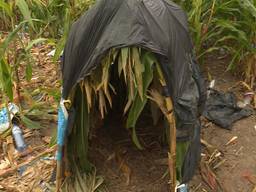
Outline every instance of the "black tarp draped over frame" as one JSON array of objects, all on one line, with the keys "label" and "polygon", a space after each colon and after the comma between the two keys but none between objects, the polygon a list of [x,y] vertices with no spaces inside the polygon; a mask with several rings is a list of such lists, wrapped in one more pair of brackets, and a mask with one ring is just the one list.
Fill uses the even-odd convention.
[{"label": "black tarp draped over frame", "polygon": [[144,48],[156,54],[165,76],[174,105],[174,109],[176,118],[178,131],[183,131],[188,132],[188,138],[191,142],[183,167],[183,180],[187,181],[192,177],[196,164],[200,157],[200,124],[198,118],[200,115],[205,102],[206,93],[203,81],[193,55],[193,50],[188,28],[187,19],[185,13],[175,4],[168,0],[100,0],[73,24],[65,47],[62,66],[63,86],[63,91],[62,96],[65,100],[69,95],[73,87],[87,76],[99,65],[101,60],[108,51],[112,48],[118,48],[130,46],[136,46]]}]

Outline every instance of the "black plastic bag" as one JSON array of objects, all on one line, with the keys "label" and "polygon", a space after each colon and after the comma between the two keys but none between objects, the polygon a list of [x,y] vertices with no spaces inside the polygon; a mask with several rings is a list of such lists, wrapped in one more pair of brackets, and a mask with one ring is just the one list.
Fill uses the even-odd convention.
[{"label": "black plastic bag", "polygon": [[232,126],[231,125],[236,121],[245,117],[247,117],[253,114],[254,110],[248,107],[244,108],[237,107],[237,101],[235,96],[234,93],[230,92],[225,93],[217,91],[212,89],[210,93],[209,97],[206,102],[206,105],[205,110],[203,114],[207,119],[213,122],[223,128],[231,130]]}]

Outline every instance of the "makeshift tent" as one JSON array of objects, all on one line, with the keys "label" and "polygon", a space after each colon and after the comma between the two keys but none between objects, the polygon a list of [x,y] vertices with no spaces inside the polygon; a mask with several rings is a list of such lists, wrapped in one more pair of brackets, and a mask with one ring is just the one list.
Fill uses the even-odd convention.
[{"label": "makeshift tent", "polygon": [[[80,170],[89,170],[90,167],[88,162],[84,162],[87,158],[85,152],[88,147],[88,140],[83,138],[88,136],[90,125],[88,123],[90,119],[89,111],[91,103],[88,100],[86,85],[89,81],[88,78],[93,75],[98,75],[101,80],[104,72],[97,73],[97,68],[104,68],[102,61],[109,57],[110,61],[105,62],[108,67],[119,65],[122,62],[115,58],[123,57],[130,58],[126,54],[136,56],[138,52],[140,62],[132,61],[134,80],[138,90],[138,95],[140,89],[138,81],[140,81],[138,75],[136,78],[136,70],[140,70],[142,77],[147,69],[152,70],[155,66],[155,62],[163,75],[163,80],[167,84],[163,88],[163,96],[172,98],[177,130],[177,141],[188,142],[182,163],[182,175],[181,182],[188,182],[192,177],[200,156],[200,126],[199,117],[202,111],[206,97],[206,93],[203,80],[193,54],[193,48],[189,33],[186,15],[177,5],[168,0],[100,0],[73,24],[66,44],[63,57],[62,68],[63,85],[62,96],[63,100],[70,100],[68,124],[67,128],[62,135],[59,133],[60,146],[65,145],[67,160],[64,162],[69,162],[76,163]],[[144,85],[144,92],[140,95],[142,100],[147,94],[152,82],[148,85]],[[148,65],[143,59],[146,54],[151,58]],[[63,154],[59,152],[58,159],[63,160]],[[100,111],[94,115],[103,115]],[[146,65],[139,69],[138,65]],[[60,138],[65,138],[65,144]],[[76,147],[78,141],[82,142]],[[125,68],[121,68],[125,74]],[[96,98],[100,98],[100,92]],[[109,97],[106,93],[104,97]],[[98,99],[98,103],[103,101]],[[78,131],[78,127],[83,130]],[[85,148],[80,149],[81,145]]]}]

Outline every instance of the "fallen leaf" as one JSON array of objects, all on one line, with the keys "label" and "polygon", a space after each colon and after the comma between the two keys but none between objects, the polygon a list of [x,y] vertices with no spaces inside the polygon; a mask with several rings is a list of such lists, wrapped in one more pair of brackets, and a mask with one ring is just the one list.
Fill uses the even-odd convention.
[{"label": "fallen leaf", "polygon": [[0,170],[6,169],[6,168],[10,167],[11,164],[9,160],[5,157],[5,159],[0,161]]}]

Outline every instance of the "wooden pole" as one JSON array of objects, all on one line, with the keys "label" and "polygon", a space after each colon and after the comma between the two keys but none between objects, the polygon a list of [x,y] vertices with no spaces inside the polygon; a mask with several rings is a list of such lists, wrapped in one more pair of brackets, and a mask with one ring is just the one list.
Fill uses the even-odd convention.
[{"label": "wooden pole", "polygon": [[[168,153],[168,162],[170,174],[170,182],[171,180],[170,186],[170,190],[171,192],[175,192],[176,190],[176,126],[175,117],[173,112],[172,112],[167,115],[169,117],[167,117],[169,124],[169,146],[170,150]],[[170,97],[166,97],[165,100],[167,109],[169,112],[173,110],[173,106],[172,101]]]},{"label": "wooden pole", "polygon": [[[168,153],[168,161],[170,176],[170,192],[176,192],[176,123],[174,114],[173,109],[173,102],[168,92],[165,96],[165,102],[167,110],[166,118],[167,118],[169,125],[169,149],[170,151]],[[160,66],[161,65],[157,64],[157,70],[159,75],[161,86],[162,84],[163,88],[167,88],[167,84],[166,82]]]},{"label": "wooden pole", "polygon": [[[57,158],[56,173],[56,192],[59,192],[61,188],[62,182],[63,165],[63,161],[62,157],[64,156],[61,156],[61,158]],[[61,151],[60,154],[62,154],[63,150],[63,146],[58,146],[57,152],[58,150],[58,152]]]},{"label": "wooden pole", "polygon": [[59,192],[62,184],[62,162],[61,161],[57,161],[56,177],[56,192]]}]

